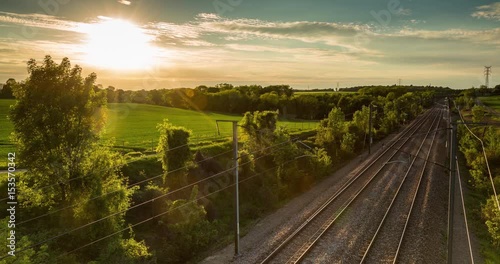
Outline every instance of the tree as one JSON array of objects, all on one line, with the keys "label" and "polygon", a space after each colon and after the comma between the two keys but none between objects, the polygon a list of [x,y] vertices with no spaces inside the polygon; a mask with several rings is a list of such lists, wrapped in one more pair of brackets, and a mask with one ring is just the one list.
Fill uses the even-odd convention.
[{"label": "tree", "polygon": [[107,94],[107,103],[116,103],[117,101],[117,94],[115,90],[115,87],[111,86],[108,86],[108,88],[106,88]]},{"label": "tree", "polygon": [[[30,173],[40,175],[36,180],[35,185],[48,185],[54,182],[63,181],[80,176],[81,168],[81,162],[91,149],[91,145],[97,142],[105,122],[105,93],[94,93],[93,86],[97,76],[93,72],[84,80],[81,76],[81,70],[80,66],[70,67],[70,62],[67,58],[63,59],[60,65],[56,64],[50,56],[46,56],[42,66],[37,65],[36,61],[32,58],[28,63],[28,71],[30,75],[25,84],[14,90],[17,101],[10,114],[14,127],[14,138],[18,146],[19,156]],[[59,203],[67,200],[71,186],[67,184],[61,184],[58,188],[54,189],[53,198],[44,201],[48,203]]]},{"label": "tree", "polygon": [[498,84],[498,86],[497,84],[493,90],[493,94],[498,95],[500,94],[500,84]]},{"label": "tree", "polygon": [[472,112],[472,118],[473,122],[478,122],[478,123],[483,121],[485,116],[485,108],[482,106],[477,105],[473,106],[471,110]]},{"label": "tree", "polygon": [[487,201],[485,205],[482,206],[482,215],[485,220],[485,223],[488,228],[488,230],[495,246],[500,247],[500,211],[496,202],[496,198],[492,195]]},{"label": "tree", "polygon": [[345,116],[340,108],[335,107],[331,110],[326,119],[321,120],[316,137],[316,144],[323,147],[334,159],[338,158],[338,150],[340,147],[341,141],[346,127]]},{"label": "tree", "polygon": [[14,88],[17,84],[16,80],[12,78],[9,78],[3,86],[0,92],[0,98],[5,99],[12,99],[14,98],[13,91]]},{"label": "tree", "polygon": [[181,169],[191,157],[191,152],[188,143],[191,132],[182,127],[173,126],[166,118],[162,123],[157,126],[160,136],[157,151],[160,155],[160,160],[162,163],[162,167],[164,171],[164,184],[171,188],[176,189],[181,187],[187,184],[186,170]]},{"label": "tree", "polygon": [[[124,210],[129,207],[132,190],[125,188],[126,182],[118,172],[123,163],[119,155],[110,151],[107,143],[98,141],[105,121],[105,111],[106,95],[104,91],[95,91],[96,74],[92,73],[85,80],[81,76],[82,67],[76,66],[71,68],[69,58],[64,58],[60,64],[55,63],[50,56],[46,56],[41,66],[33,59],[29,60],[28,65],[29,77],[23,85],[16,87],[14,91],[17,101],[9,114],[14,126],[14,139],[17,145],[19,159],[27,170],[23,177],[19,199],[24,213],[37,212],[54,208],[63,208],[69,205],[77,205],[52,216],[32,228],[34,232],[51,232],[58,233],[62,230],[70,230],[81,225]],[[58,243],[51,244],[51,252],[61,251],[66,252],[100,237],[123,228],[123,213],[102,221],[91,229],[84,229],[69,234],[58,239]],[[107,240],[103,251],[103,245],[88,247],[78,253],[86,260],[99,257],[104,260],[124,248],[120,235]],[[107,196],[101,195],[111,192],[114,194]],[[102,196],[98,199],[90,199],[97,196]]]},{"label": "tree", "polygon": [[247,111],[242,119],[239,124],[242,129],[244,133],[249,139],[246,144],[247,149],[251,152],[255,152],[265,148],[275,143],[276,137],[275,133],[278,117],[278,113],[275,111],[257,111],[252,113]]},{"label": "tree", "polygon": [[314,119],[318,111],[319,105],[318,99],[315,97],[311,95],[300,95],[296,97],[297,109],[301,109],[297,112],[297,117],[299,118],[310,119]]}]

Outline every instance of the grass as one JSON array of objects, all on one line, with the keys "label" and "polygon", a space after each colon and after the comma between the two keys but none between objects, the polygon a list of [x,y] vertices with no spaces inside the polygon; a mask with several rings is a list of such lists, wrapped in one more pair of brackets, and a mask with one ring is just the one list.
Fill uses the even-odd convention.
[{"label": "grass", "polygon": [[479,97],[479,98],[485,105],[490,107],[497,111],[500,111],[500,96],[490,96],[486,97]]},{"label": "grass", "polygon": [[[242,115],[235,115],[187,110],[182,109],[140,104],[119,104],[113,103],[108,105],[108,118],[104,138],[115,138],[115,145],[118,147],[144,149],[151,149],[157,145],[159,134],[156,128],[157,124],[166,118],[173,124],[177,126],[182,126],[192,131],[192,135],[191,139],[194,141],[212,141],[217,137],[216,120],[229,120],[238,121],[242,119]],[[9,106],[14,104],[15,100],[0,100],[0,168],[6,167],[7,153],[16,150],[9,139],[9,135],[13,129],[13,125],[7,118]],[[314,129],[317,125],[317,121],[293,120],[279,120],[279,125],[288,127],[290,131],[297,131]],[[219,129],[222,137],[230,137],[232,133],[231,123],[220,123]]]},{"label": "grass", "polygon": [[[200,112],[189,110],[151,105],[135,104],[109,104],[108,121],[106,128],[106,136],[116,138],[116,145],[132,146],[136,147],[151,148],[152,145],[156,145],[159,135],[156,129],[157,124],[166,118],[174,125],[184,127],[192,131],[191,139],[196,141],[213,138],[217,136],[217,131],[216,120],[225,120],[240,121],[243,115],[234,115],[206,112]],[[278,124],[287,127],[292,131],[311,129],[317,126],[317,121],[291,120],[280,120]],[[232,136],[232,131],[231,123],[219,123],[219,129],[222,136]]]},{"label": "grass", "polygon": [[294,92],[294,95],[305,95],[303,94],[310,95],[322,95],[326,93],[330,93],[343,94],[355,93],[355,92],[337,91],[301,91],[299,92]]}]

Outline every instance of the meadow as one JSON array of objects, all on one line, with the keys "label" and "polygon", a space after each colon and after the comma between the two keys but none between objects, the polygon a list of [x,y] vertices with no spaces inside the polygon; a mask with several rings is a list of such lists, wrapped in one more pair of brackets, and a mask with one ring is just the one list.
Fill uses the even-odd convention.
[{"label": "meadow", "polygon": [[[157,124],[162,122],[163,119],[168,119],[171,124],[184,127],[192,131],[191,140],[197,141],[219,137],[216,122],[216,120],[223,120],[240,121],[243,115],[235,115],[207,112],[200,112],[175,108],[150,105],[125,103],[127,104],[118,104],[112,103],[108,105],[108,122],[106,128],[106,133],[107,137],[116,137],[115,145],[122,146],[149,148],[157,142],[159,134],[156,128]],[[291,120],[279,120],[278,125],[287,127],[290,131],[294,131],[306,129],[314,129],[317,125],[317,121]],[[219,123],[219,131],[221,136],[232,136],[232,131],[231,123]]]},{"label": "meadow", "polygon": [[495,110],[495,111],[500,112],[500,96],[489,96],[487,97],[479,97],[479,98],[485,105],[490,107]]},{"label": "meadow", "polygon": [[[216,120],[227,120],[238,121],[242,119],[242,115],[234,115],[206,112],[200,112],[175,108],[150,105],[126,103],[110,103],[108,106],[108,115],[104,138],[115,138],[114,145],[119,147],[143,149],[150,150],[155,147],[158,141],[159,134],[156,127],[163,119],[167,119],[174,125],[184,127],[192,131],[191,139],[193,142],[202,141],[210,141],[227,137],[229,138],[232,134],[232,130],[231,123],[220,123],[219,127],[220,137],[217,131]],[[9,135],[13,129],[13,125],[7,118],[9,106],[14,103],[14,100],[0,100],[0,158],[0,167],[5,167],[7,152],[16,150],[9,139]],[[318,125],[318,121],[290,120],[279,120],[278,125],[285,126],[291,131],[295,131],[313,129]]]},{"label": "meadow", "polygon": [[299,92],[294,92],[294,95],[322,95],[326,93],[328,94],[332,93],[341,94],[345,94],[354,93],[356,92],[336,91],[297,91]]}]

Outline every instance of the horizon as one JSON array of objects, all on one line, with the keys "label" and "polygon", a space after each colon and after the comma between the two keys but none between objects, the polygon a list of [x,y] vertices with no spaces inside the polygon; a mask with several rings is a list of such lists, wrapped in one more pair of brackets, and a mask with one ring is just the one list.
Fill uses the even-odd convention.
[{"label": "horizon", "polygon": [[0,82],[12,78],[21,81],[27,77],[26,63],[31,57],[41,62],[45,55],[51,55],[56,62],[67,56],[73,65],[80,64],[85,75],[96,72],[98,77],[97,83],[125,90],[161,89],[230,83],[236,86],[257,84],[262,85],[287,84],[297,90],[335,88],[338,82],[342,88],[377,85],[384,86],[397,84],[401,78],[401,85],[448,87],[459,90],[484,85],[484,66],[494,66],[489,87],[499,84],[495,77],[500,40],[500,2],[492,1],[429,1],[419,2],[391,0],[374,2],[366,0],[344,1],[316,1],[312,3],[297,1],[237,1],[217,0],[200,3],[192,0],[176,1],[91,0],[84,3],[73,1],[52,1],[42,2],[7,0],[0,9]]}]

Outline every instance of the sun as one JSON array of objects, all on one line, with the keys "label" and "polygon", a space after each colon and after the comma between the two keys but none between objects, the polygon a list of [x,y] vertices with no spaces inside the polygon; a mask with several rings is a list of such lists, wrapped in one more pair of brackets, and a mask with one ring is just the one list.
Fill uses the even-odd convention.
[{"label": "sun", "polygon": [[150,43],[154,38],[146,33],[143,29],[136,25],[125,20],[103,17],[99,17],[100,21],[98,23],[88,24],[84,30],[87,36],[84,46],[85,61],[89,64],[102,68],[118,70],[129,70],[149,68],[154,65],[155,53],[155,49]]}]

